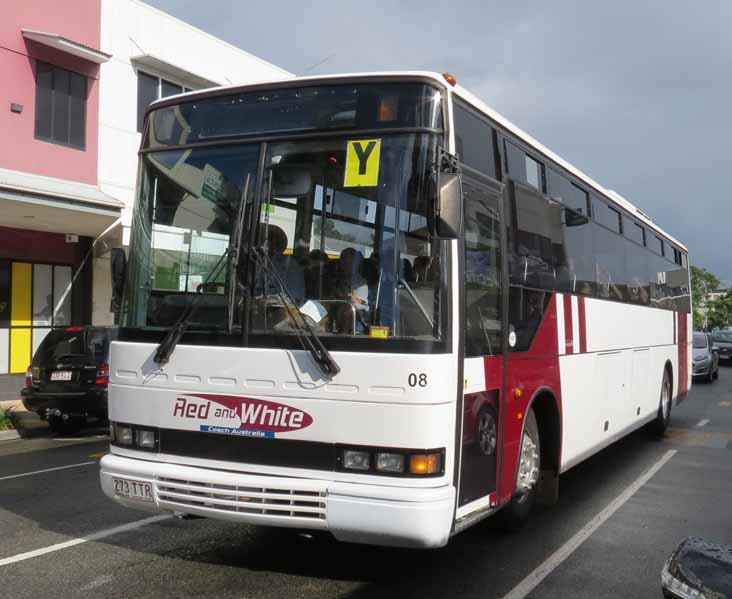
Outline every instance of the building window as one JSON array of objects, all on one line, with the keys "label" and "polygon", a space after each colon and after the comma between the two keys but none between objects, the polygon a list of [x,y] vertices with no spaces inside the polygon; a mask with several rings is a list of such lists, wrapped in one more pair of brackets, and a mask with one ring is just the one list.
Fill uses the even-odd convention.
[{"label": "building window", "polygon": [[145,111],[150,104],[158,99],[190,91],[190,89],[183,86],[144,72],[138,70],[138,91],[137,114],[137,131],[141,133],[143,128]]},{"label": "building window", "polygon": [[36,97],[35,138],[45,141],[85,149],[87,80],[84,76],[37,60],[36,67]]}]

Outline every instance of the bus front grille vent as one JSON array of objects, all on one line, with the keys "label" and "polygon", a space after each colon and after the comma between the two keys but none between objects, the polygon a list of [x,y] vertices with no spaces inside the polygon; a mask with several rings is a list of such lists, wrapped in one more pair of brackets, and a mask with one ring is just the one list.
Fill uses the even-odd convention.
[{"label": "bus front grille vent", "polygon": [[254,487],[217,484],[168,478],[158,478],[156,482],[156,492],[160,502],[176,507],[193,507],[227,512],[255,514],[286,518],[302,518],[325,521],[326,517],[326,500],[325,493],[310,490]]}]

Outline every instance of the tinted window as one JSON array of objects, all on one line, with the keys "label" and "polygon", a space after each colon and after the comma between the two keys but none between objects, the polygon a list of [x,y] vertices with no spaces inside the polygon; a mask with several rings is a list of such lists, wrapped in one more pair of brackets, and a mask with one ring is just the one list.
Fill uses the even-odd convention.
[{"label": "tinted window", "polygon": [[645,231],[643,227],[633,221],[626,219],[624,224],[623,231],[626,236],[630,239],[636,243],[640,245],[645,245]]},{"label": "tinted window", "polygon": [[555,246],[558,267],[557,271],[558,281],[558,289],[567,292],[588,295],[594,294],[595,284],[595,271],[593,229],[593,225],[587,216],[568,209],[562,209],[562,238],[560,243]]},{"label": "tinted window", "polygon": [[158,91],[159,79],[142,72],[138,72],[137,117],[137,131],[142,132],[145,111],[149,104],[158,99]]},{"label": "tinted window", "polygon": [[613,231],[619,233],[621,232],[621,216],[619,211],[611,207],[603,201],[593,196],[592,200],[593,214],[594,220]]},{"label": "tinted window", "polygon": [[597,293],[598,297],[621,301],[627,298],[626,269],[626,243],[623,238],[595,224],[594,229]]},{"label": "tinted window", "polygon": [[510,177],[517,181],[527,184],[539,190],[543,190],[543,165],[529,156],[522,150],[511,142],[506,140],[505,145],[507,169]]},{"label": "tinted window", "polygon": [[509,292],[509,351],[513,352],[520,351],[527,351],[530,347],[547,308],[552,293],[545,291],[511,286]]},{"label": "tinted window", "polygon": [[87,81],[84,76],[38,61],[36,65],[36,96],[35,137],[43,140],[84,149],[85,145],[86,99]]},{"label": "tinted window", "polygon": [[498,190],[493,190],[479,186],[466,179],[463,184],[465,218],[464,222],[465,238],[465,254],[466,356],[493,355],[501,353],[501,268],[499,205],[501,196]]},{"label": "tinted window", "polygon": [[85,356],[93,359],[98,364],[108,361],[110,341],[116,338],[117,330],[104,328],[83,328],[79,330],[75,327],[71,329],[54,329],[49,332],[39,347],[34,357],[33,364],[42,366],[59,362],[62,358],[70,356]]},{"label": "tinted window", "polygon": [[584,214],[588,214],[588,195],[584,190],[574,184],[568,179],[554,170],[550,168],[547,171],[547,184],[549,196],[577,212]]},{"label": "tinted window", "polygon": [[663,240],[659,236],[655,236],[652,246],[653,251],[662,256],[666,255],[665,254],[665,249]]},{"label": "tinted window", "polygon": [[[650,255],[646,249],[628,241],[617,238],[625,244],[626,256],[626,266],[627,298],[630,302],[647,306],[650,302],[650,284],[648,276],[648,262]],[[632,223],[631,227],[637,226]]]},{"label": "tinted window", "polygon": [[540,193],[527,185],[511,182],[509,186],[509,225],[508,229],[509,265],[509,277],[513,284],[551,290],[556,288],[557,246],[562,244],[562,209],[559,204],[551,202]]},{"label": "tinted window", "polygon": [[178,130],[184,129],[186,143],[276,132],[306,132],[315,130],[362,129],[383,129],[399,127],[442,128],[442,108],[440,91],[421,83],[396,83],[387,84],[326,85],[276,89],[227,95],[184,101],[175,106],[159,108],[152,113],[151,131],[146,143],[147,147],[163,147],[167,145],[178,145],[181,141]]},{"label": "tinted window", "polygon": [[668,279],[668,271],[673,268],[669,262],[657,255],[649,253],[648,256],[651,305],[655,307],[670,309],[674,308],[670,299],[671,295],[669,290]]},{"label": "tinted window", "polygon": [[470,111],[455,102],[453,109],[457,153],[462,163],[494,178],[496,177],[496,167],[493,135],[493,131],[489,124]]}]

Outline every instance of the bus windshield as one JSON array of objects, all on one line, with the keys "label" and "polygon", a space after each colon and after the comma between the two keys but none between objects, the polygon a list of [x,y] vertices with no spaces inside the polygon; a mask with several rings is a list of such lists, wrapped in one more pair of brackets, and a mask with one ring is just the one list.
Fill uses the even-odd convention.
[{"label": "bus windshield", "polygon": [[[130,266],[122,318],[124,327],[165,330],[174,324],[195,296],[199,298],[186,329],[193,331],[237,333],[244,327],[254,336],[298,335],[291,310],[297,308],[320,336],[338,336],[440,340],[443,334],[441,284],[444,262],[441,243],[430,237],[428,223],[429,175],[437,147],[436,137],[427,133],[385,133],[381,135],[351,135],[319,139],[188,147],[143,153],[130,252]],[[253,259],[257,247],[267,254],[266,262]],[[284,295],[271,278],[278,276],[287,288]],[[236,222],[242,222],[244,230],[235,236]],[[257,173],[263,151],[263,176]],[[240,249],[232,241],[240,238]]]}]

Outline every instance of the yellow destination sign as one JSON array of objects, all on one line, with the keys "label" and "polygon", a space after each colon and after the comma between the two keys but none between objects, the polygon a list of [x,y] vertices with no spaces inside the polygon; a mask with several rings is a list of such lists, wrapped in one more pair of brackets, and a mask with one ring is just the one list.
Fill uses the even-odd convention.
[{"label": "yellow destination sign", "polygon": [[380,161],[380,153],[381,139],[366,139],[364,140],[355,140],[347,142],[347,151],[344,183],[344,187],[372,187],[377,185],[378,181]]}]

